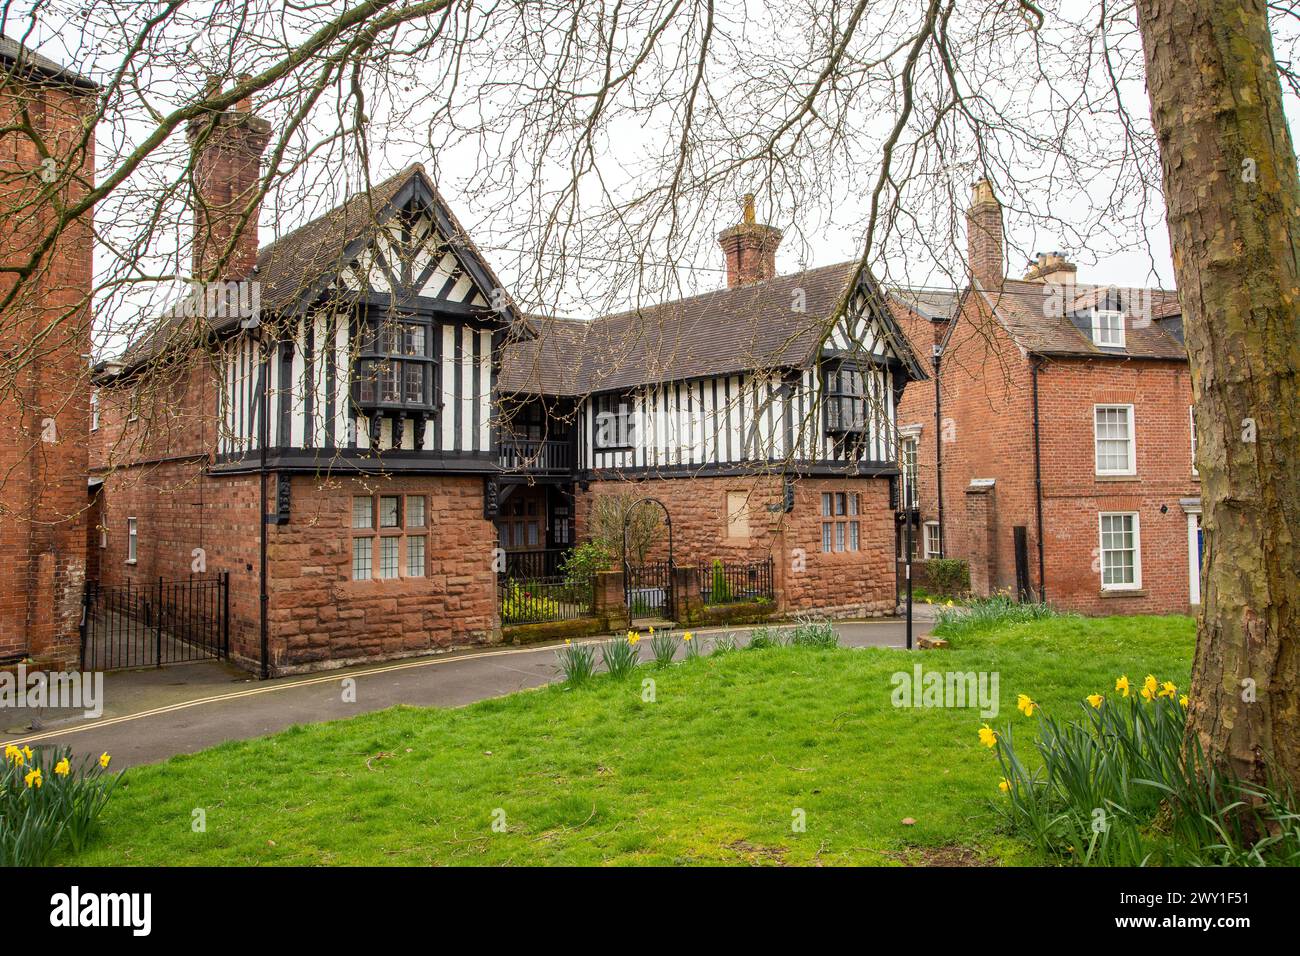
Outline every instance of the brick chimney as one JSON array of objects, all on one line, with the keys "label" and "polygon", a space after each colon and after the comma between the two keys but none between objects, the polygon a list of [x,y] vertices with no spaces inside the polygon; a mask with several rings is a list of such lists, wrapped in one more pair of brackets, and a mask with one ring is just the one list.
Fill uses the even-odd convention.
[{"label": "brick chimney", "polygon": [[[271,123],[252,114],[251,97],[246,97],[227,111],[196,117],[189,122],[187,137],[193,154],[192,173],[197,193],[194,208],[193,276],[201,281],[246,279],[251,275],[257,259],[259,203],[255,205],[224,266],[218,270],[218,263],[229,245],[250,201],[256,196],[262,156],[271,136]],[[210,77],[205,92],[206,96],[218,95],[222,84],[221,77]]]},{"label": "brick chimney", "polygon": [[972,185],[972,202],[966,213],[968,256],[968,271],[973,279],[986,288],[1000,288],[1004,278],[1004,241],[1002,209],[993,192],[991,183],[986,179],[981,179]]},{"label": "brick chimney", "polygon": [[783,235],[781,231],[769,225],[755,223],[756,219],[753,194],[746,194],[743,221],[719,233],[718,240],[725,254],[727,265],[727,288],[733,288],[769,279],[775,276],[775,253]]},{"label": "brick chimney", "polygon": [[1063,253],[1058,251],[1047,253],[1038,252],[1036,259],[1030,262],[1028,268],[1023,277],[1025,281],[1052,282],[1063,282],[1068,283],[1073,281],[1073,277],[1077,272],[1077,265],[1066,260]]}]

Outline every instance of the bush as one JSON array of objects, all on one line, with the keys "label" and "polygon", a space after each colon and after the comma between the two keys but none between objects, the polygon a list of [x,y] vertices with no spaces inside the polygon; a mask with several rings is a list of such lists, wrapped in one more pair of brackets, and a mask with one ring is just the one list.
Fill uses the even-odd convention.
[{"label": "bush", "polygon": [[950,638],[973,632],[996,629],[1009,625],[1065,616],[1047,604],[1021,604],[1004,595],[996,595],[988,598],[970,600],[963,607],[939,608],[937,622],[933,632],[938,636]]},{"label": "bush", "polygon": [[560,569],[567,584],[577,587],[588,586],[598,572],[608,570],[613,564],[614,556],[608,549],[595,542],[584,542],[573,549],[566,557]]},{"label": "bush", "polygon": [[542,622],[557,618],[560,610],[559,602],[539,593],[534,593],[518,581],[510,580],[506,586],[506,592],[502,599],[501,614],[503,624]]},{"label": "bush", "polygon": [[731,597],[730,587],[725,574],[723,562],[719,559],[714,559],[712,566],[712,575],[708,603],[713,604],[723,604],[729,602]]},{"label": "bush", "polygon": [[1257,788],[1223,776],[1207,759],[1195,737],[1184,746],[1187,698],[1149,674],[1139,692],[1130,694],[1126,677],[1117,682],[1117,695],[1094,694],[1081,703],[1083,718],[1063,721],[1044,714],[1028,696],[1020,695],[1021,712],[1038,718],[1033,744],[1042,764],[1031,772],[1017,751],[1009,724],[1000,734],[986,726],[980,730],[981,741],[994,747],[1004,775],[1000,787],[1007,798],[996,805],[1010,827],[1050,855],[1083,866],[1184,865],[1300,865],[1300,814],[1290,789]]},{"label": "bush", "polygon": [[106,772],[109,757],[87,758],[74,765],[70,747],[35,751],[10,745],[5,748],[4,764],[0,769],[0,866],[44,866],[62,846],[79,853],[86,845],[100,815],[120,777]]},{"label": "bush", "polygon": [[762,649],[781,646],[784,642],[781,632],[767,627],[759,627],[752,632],[748,648],[753,649]]},{"label": "bush", "polygon": [[937,558],[924,561],[922,566],[923,578],[927,586],[927,590],[944,597],[960,597],[969,592],[970,586],[969,566],[966,561],[955,559],[941,559]]}]

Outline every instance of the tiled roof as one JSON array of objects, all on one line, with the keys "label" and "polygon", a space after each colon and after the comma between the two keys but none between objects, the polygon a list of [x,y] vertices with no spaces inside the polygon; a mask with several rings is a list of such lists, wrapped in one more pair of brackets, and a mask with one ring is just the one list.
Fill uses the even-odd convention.
[{"label": "tiled roof", "polygon": [[32,50],[16,40],[5,36],[0,36],[0,61],[6,73],[10,67],[24,68],[46,79],[60,81],[66,84],[88,90],[97,90],[99,85],[54,61]]},{"label": "tiled roof", "polygon": [[927,318],[938,320],[950,320],[956,313],[960,305],[962,294],[961,290],[953,289],[897,287],[890,289],[890,294],[916,313]]},{"label": "tiled roof", "polygon": [[538,339],[510,346],[503,362],[503,386],[511,390],[550,392],[562,387],[575,394],[758,369],[806,366],[857,266],[855,261],[805,271],[598,318],[592,321],[541,319],[532,327]]},{"label": "tiled roof", "polygon": [[1100,348],[1070,320],[1070,313],[1091,303],[1095,294],[1104,294],[1111,286],[1054,286],[1050,283],[1006,280],[1000,289],[983,289],[976,301],[981,311],[992,309],[1000,323],[1020,346],[1029,352],[1045,356],[1186,359],[1186,350],[1180,342],[1153,320],[1179,314],[1177,292],[1165,290],[1142,290],[1142,296],[1149,296],[1149,312],[1144,316],[1141,311],[1129,309],[1124,349]]}]

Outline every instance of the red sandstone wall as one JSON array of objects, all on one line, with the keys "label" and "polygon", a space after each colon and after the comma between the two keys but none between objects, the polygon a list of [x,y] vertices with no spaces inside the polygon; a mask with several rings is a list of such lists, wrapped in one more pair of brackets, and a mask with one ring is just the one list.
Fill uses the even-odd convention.
[{"label": "red sandstone wall", "polygon": [[[719,558],[726,560],[762,560],[772,556],[779,605],[786,611],[816,610],[845,616],[887,614],[894,608],[895,582],[893,566],[894,532],[887,479],[800,479],[796,484],[795,507],[790,513],[768,511],[768,505],[780,504],[783,488],[779,478],[699,477],[645,480],[636,482],[596,481],[577,497],[577,539],[588,538],[593,497],[621,493],[631,488],[664,501],[671,515],[674,535],[674,560],[682,565]],[[851,491],[859,493],[860,551],[825,554],[821,552],[821,494],[825,491]],[[749,493],[748,537],[728,536],[727,495],[740,490]],[[666,554],[666,538],[650,557],[660,561]]]}]

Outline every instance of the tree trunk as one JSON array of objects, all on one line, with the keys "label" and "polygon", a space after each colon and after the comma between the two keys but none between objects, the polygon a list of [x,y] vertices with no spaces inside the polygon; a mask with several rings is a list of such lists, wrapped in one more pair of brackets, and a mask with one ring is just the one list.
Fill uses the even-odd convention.
[{"label": "tree trunk", "polygon": [[1248,780],[1263,781],[1271,771],[1300,788],[1300,715],[1297,640],[1300,629],[1300,357],[1300,247],[1300,186],[1286,118],[1263,0],[1137,0],[1151,108],[1160,148],[1168,221],[1195,398],[1206,559],[1188,725],[1216,762]]}]

